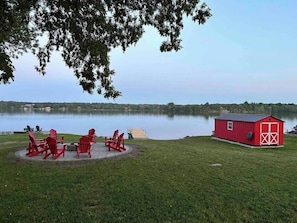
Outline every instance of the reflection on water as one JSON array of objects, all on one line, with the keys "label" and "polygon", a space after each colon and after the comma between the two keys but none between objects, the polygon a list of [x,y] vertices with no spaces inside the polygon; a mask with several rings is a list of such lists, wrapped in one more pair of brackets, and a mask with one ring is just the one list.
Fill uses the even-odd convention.
[{"label": "reflection on water", "polygon": [[297,114],[295,113],[276,113],[278,114],[274,114],[274,116],[284,121],[284,130],[285,132],[289,131],[293,129],[293,127],[297,125]]},{"label": "reflection on water", "polygon": [[[172,116],[151,114],[131,114],[127,113],[121,114],[73,114],[31,113],[0,113],[0,132],[7,131],[21,131],[28,125],[32,127],[39,126],[45,131],[47,131],[52,128],[56,129],[60,133],[86,134],[90,128],[96,128],[96,135],[101,136],[111,135],[115,129],[119,129],[120,132],[125,132],[125,136],[127,139],[127,130],[130,128],[139,128],[143,129],[150,139],[176,139],[188,136],[193,136],[210,135],[214,129],[214,120],[215,116],[202,116],[176,115]],[[273,115],[285,121],[285,131],[290,130],[297,124],[297,115],[293,116],[293,115],[287,117],[283,115],[279,116]]]}]

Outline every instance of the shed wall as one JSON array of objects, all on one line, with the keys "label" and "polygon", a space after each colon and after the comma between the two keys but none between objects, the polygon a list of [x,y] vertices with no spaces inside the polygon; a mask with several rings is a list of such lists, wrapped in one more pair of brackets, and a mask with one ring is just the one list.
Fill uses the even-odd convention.
[{"label": "shed wall", "polygon": [[254,123],[248,122],[233,121],[233,128],[232,130],[228,130],[227,126],[228,122],[228,120],[215,120],[215,135],[216,137],[224,139],[242,143],[250,145],[254,145],[255,143],[255,138],[253,133],[253,137],[249,141],[247,138],[247,134],[250,132],[254,133],[255,131],[255,127]]}]

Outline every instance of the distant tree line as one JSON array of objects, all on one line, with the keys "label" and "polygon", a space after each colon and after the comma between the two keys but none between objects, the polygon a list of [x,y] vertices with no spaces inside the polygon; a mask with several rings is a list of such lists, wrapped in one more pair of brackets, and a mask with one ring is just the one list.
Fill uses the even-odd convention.
[{"label": "distant tree line", "polygon": [[210,103],[201,104],[177,105],[173,103],[163,104],[127,104],[105,103],[58,103],[46,102],[40,103],[28,102],[0,101],[0,112],[41,112],[64,113],[104,113],[108,114],[115,113],[142,113],[163,114],[167,114],[168,116],[172,116],[176,114],[185,115],[201,115],[210,116],[228,112],[233,113],[245,113],[268,114],[274,115],[279,114],[284,114],[297,113],[297,105],[292,103],[288,104],[277,103],[273,104],[271,103],[267,104],[261,103],[250,103],[246,102],[238,104],[208,104]]}]

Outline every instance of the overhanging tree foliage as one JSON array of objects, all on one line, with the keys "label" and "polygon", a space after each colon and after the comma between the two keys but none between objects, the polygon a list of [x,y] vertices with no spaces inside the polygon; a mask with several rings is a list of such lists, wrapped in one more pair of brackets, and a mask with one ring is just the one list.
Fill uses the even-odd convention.
[{"label": "overhanging tree foliage", "polygon": [[[121,94],[112,84],[112,77],[115,73],[110,67],[109,53],[113,48],[120,47],[125,51],[130,46],[137,43],[144,33],[144,26],[154,26],[165,39],[159,48],[163,52],[182,49],[180,36],[183,25],[183,20],[186,15],[199,24],[204,24],[211,15],[210,10],[206,4],[196,0],[139,0],[135,1],[99,0],[1,0],[0,5],[1,14],[0,21],[0,83],[6,84],[14,80],[14,69],[11,59],[29,50],[33,52],[39,60],[36,70],[44,75],[46,66],[50,62],[51,52],[59,50],[67,66],[73,69],[75,74],[84,90],[90,93],[95,89],[106,98],[115,98]],[[46,43],[42,45],[39,41],[41,37],[46,39]]]}]

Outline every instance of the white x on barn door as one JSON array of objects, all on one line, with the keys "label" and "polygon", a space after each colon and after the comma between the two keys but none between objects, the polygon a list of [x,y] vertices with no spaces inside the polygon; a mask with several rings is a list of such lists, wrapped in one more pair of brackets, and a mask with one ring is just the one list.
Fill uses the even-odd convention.
[{"label": "white x on barn door", "polygon": [[262,122],[260,125],[260,145],[278,145],[279,141],[279,123],[275,122]]}]

